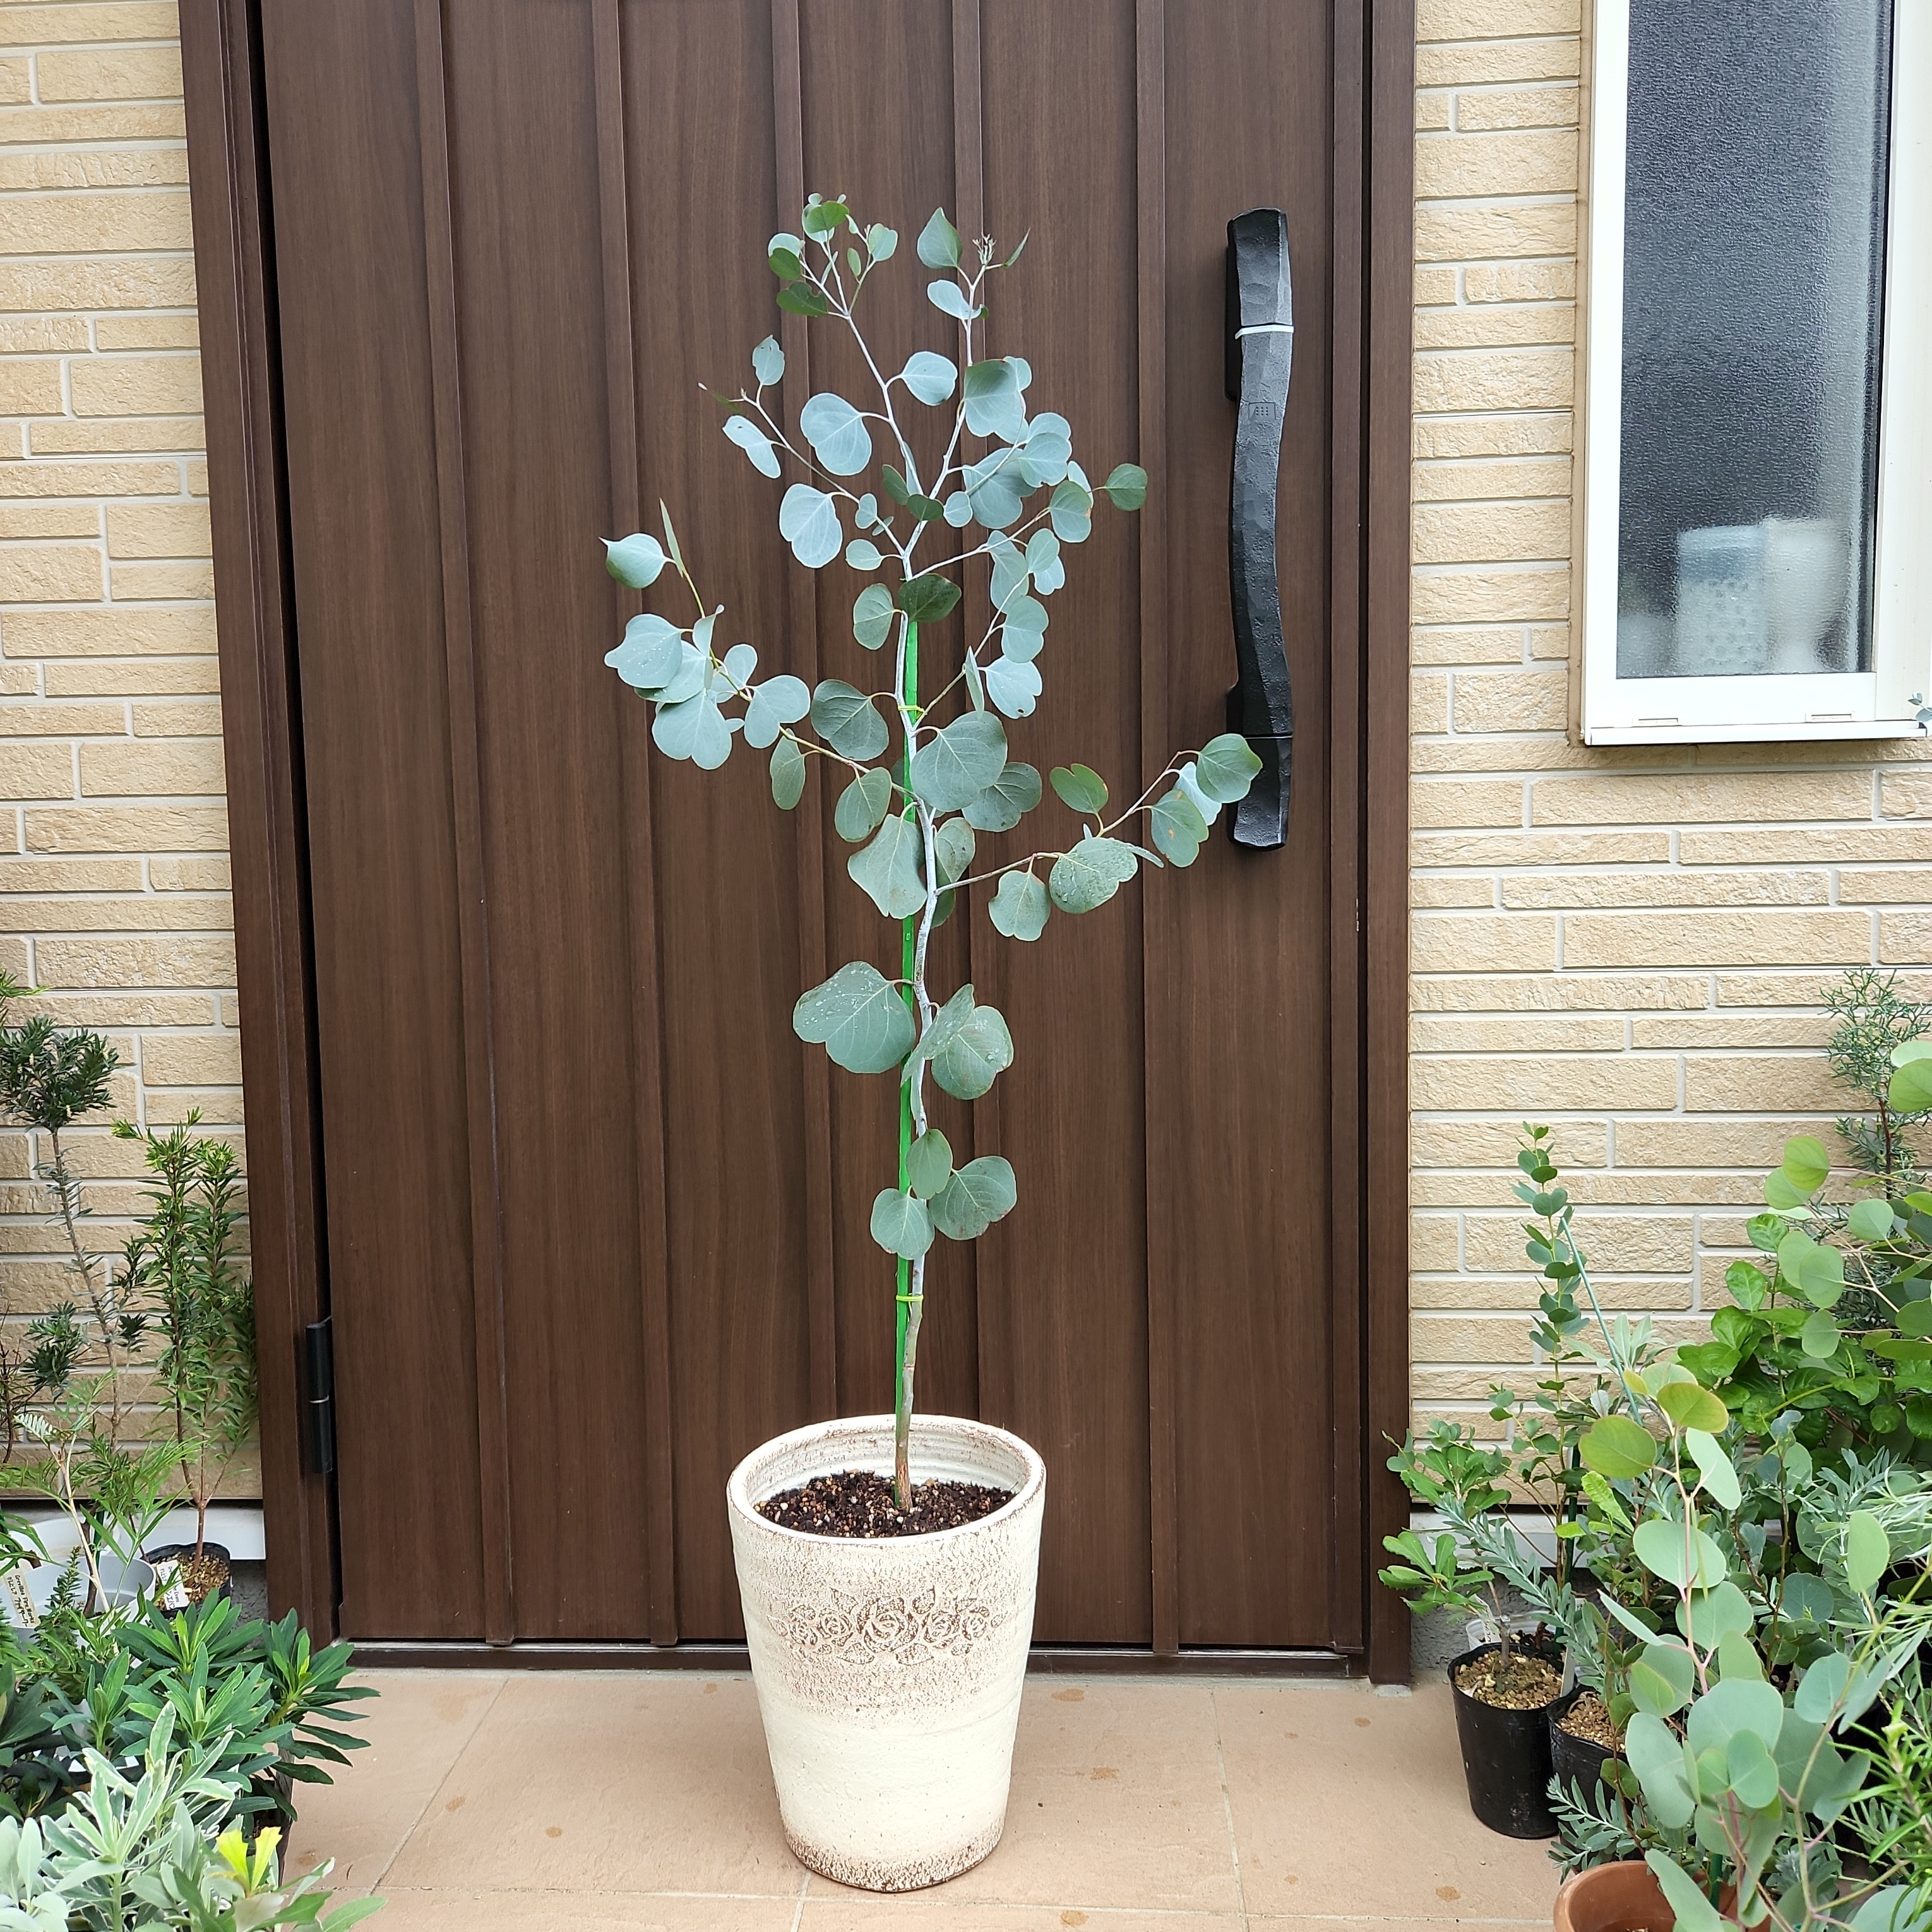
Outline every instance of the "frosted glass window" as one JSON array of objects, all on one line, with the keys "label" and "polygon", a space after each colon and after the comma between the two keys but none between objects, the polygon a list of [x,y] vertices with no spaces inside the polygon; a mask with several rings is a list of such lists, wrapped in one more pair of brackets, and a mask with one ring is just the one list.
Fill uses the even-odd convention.
[{"label": "frosted glass window", "polygon": [[1884,0],[1630,0],[1625,146],[1616,670],[1618,678],[1740,677],[1870,670],[1888,141],[1891,6]]}]

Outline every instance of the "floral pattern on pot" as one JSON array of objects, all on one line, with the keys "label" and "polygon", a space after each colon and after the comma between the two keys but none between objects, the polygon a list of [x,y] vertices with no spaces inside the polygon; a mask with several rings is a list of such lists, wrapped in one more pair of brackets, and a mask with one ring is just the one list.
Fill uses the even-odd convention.
[{"label": "floral pattern on pot", "polygon": [[805,1652],[864,1665],[890,1657],[903,1666],[914,1666],[935,1654],[964,1659],[992,1629],[997,1620],[992,1607],[980,1598],[944,1598],[934,1589],[908,1596],[863,1600],[835,1590],[822,1600],[788,1605],[773,1618],[774,1631]]}]

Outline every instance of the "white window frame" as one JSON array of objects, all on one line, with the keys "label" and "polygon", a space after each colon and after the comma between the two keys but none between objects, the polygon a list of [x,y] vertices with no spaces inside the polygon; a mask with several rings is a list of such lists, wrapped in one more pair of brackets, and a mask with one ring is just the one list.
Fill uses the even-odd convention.
[{"label": "white window frame", "polygon": [[1622,413],[1623,266],[1630,0],[1597,0],[1584,88],[1587,179],[1580,212],[1580,248],[1588,285],[1580,306],[1580,404],[1574,530],[1580,737],[1589,745],[1892,738],[1918,734],[1912,695],[1932,693],[1932,0],[1895,0],[1893,23],[1891,145],[1880,418],[1871,670],[1868,672],[1642,679],[1618,677],[1616,662]]}]

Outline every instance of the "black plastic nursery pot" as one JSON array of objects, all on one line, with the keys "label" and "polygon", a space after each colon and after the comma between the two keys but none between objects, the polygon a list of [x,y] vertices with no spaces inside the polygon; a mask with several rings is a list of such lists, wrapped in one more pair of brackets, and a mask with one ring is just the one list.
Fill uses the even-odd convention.
[{"label": "black plastic nursery pot", "polygon": [[1578,1790],[1587,1802],[1601,1780],[1604,1764],[1618,1758],[1618,1754],[1562,1729],[1561,1720],[1585,1693],[1586,1687],[1580,1684],[1546,1708],[1546,1713],[1552,1772],[1566,1793]]},{"label": "black plastic nursery pot", "polygon": [[[1546,1792],[1552,1772],[1548,1705],[1528,1709],[1509,1709],[1485,1704],[1463,1691],[1456,1678],[1463,1666],[1498,1648],[1483,1644],[1456,1657],[1448,1666],[1471,1808],[1480,1822],[1499,1834],[1526,1839],[1552,1838],[1557,1831]],[[1533,1654],[1547,1657],[1547,1651],[1534,1648]]]},{"label": "black plastic nursery pot", "polygon": [[[196,1544],[191,1543],[158,1546],[143,1552],[143,1560],[158,1567],[170,1558],[183,1563],[196,1555]],[[219,1558],[222,1570],[221,1580],[206,1594],[210,1597],[227,1595],[232,1570],[232,1558],[227,1547],[209,1540],[200,1546],[206,1553]]]}]

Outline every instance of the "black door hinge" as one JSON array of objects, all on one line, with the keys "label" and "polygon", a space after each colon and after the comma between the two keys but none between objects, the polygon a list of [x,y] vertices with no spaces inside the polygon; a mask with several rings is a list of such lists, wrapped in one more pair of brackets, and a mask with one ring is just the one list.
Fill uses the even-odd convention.
[{"label": "black door hinge", "polygon": [[310,1474],[329,1474],[336,1467],[332,1330],[331,1317],[306,1327],[306,1445]]}]

